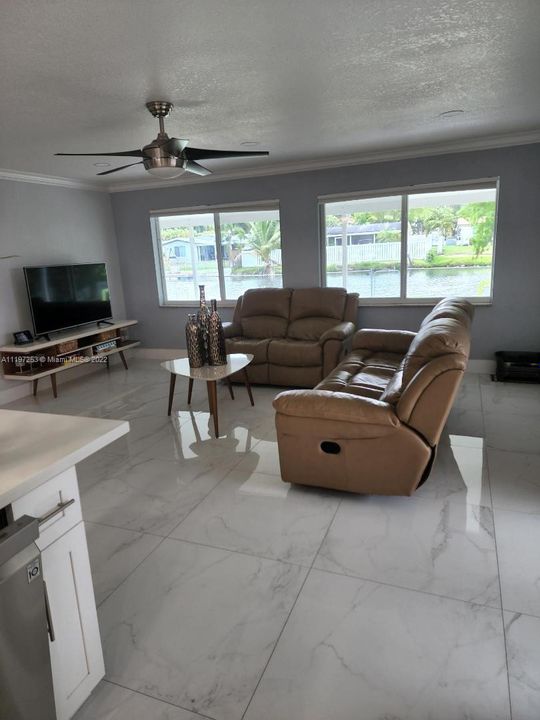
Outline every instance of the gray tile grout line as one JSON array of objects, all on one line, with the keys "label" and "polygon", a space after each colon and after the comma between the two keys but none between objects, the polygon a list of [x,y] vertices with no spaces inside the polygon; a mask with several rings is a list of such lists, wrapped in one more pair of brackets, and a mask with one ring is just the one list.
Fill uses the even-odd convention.
[{"label": "gray tile grout line", "polygon": [[240,720],[244,720],[262,680],[275,652],[281,638],[288,624],[290,618],[297,604],[304,587],[310,575],[319,552],[324,543],[341,505],[342,499],[338,504],[321,541],[314,555],[313,561],[307,570],[306,574],[295,599],[280,631],[275,641],[274,645],[266,663],[265,663],[255,687],[247,704],[245,710],[241,716]]},{"label": "gray tile grout line", "polygon": [[202,720],[216,720],[214,717],[202,714],[192,709],[181,706],[151,695],[140,690],[135,690],[120,683],[105,678],[101,681],[117,687],[118,687],[158,702],[160,702],[176,709],[186,711],[191,713]]},{"label": "gray tile grout line", "polygon": [[[500,608],[502,629],[504,645],[506,672],[510,720],[512,720],[513,715],[512,710],[512,698],[510,686],[510,679],[508,657],[508,650],[504,614],[503,599],[498,547],[496,526],[491,485],[490,469],[486,451],[485,457],[487,478],[490,496],[493,525],[494,542],[498,579],[500,600],[501,610]],[[480,390],[480,399],[483,423],[484,423],[484,436],[485,434],[485,429],[484,410],[482,393]]]}]

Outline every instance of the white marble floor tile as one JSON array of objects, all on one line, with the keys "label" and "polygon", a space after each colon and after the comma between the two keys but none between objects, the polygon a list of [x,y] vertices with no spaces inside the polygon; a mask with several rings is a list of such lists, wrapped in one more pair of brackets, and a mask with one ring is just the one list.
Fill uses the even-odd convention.
[{"label": "white marble floor tile", "polygon": [[305,577],[306,569],[293,565],[168,539],[163,542],[102,605],[99,612],[108,679],[131,689],[138,690],[181,707],[188,708],[219,720],[240,720],[258,681]]},{"label": "white marble floor tile", "polygon": [[458,392],[454,402],[454,406],[462,410],[482,410],[482,403],[480,389],[480,384],[477,375],[465,374],[464,378],[458,390]]},{"label": "white marble floor tile", "polygon": [[536,454],[540,454],[540,418],[529,415],[485,412],[485,434],[487,446],[495,449]]},{"label": "white marble floor tile", "polygon": [[448,418],[446,425],[447,432],[451,434],[479,437],[485,437],[484,420],[483,414],[481,410],[468,409],[457,406],[452,409]]},{"label": "white marble floor tile", "polygon": [[[280,476],[280,470],[278,448],[277,442],[261,440],[253,447],[253,453],[257,455],[257,463],[255,469],[256,472]],[[251,469],[247,467],[249,460],[245,459],[237,467],[238,471],[242,472]]]},{"label": "white marble floor tile", "polygon": [[96,689],[91,696],[74,716],[72,720],[202,720],[201,716],[188,711],[110,683],[104,680]]},{"label": "white marble floor tile", "polygon": [[512,709],[512,720],[538,720],[540,716],[540,619],[517,613],[505,612],[504,616],[506,636],[509,678]]},{"label": "white marble floor tile", "polygon": [[77,477],[81,494],[100,481],[105,479],[120,471],[126,463],[125,458],[115,454],[107,452],[106,448],[90,456],[81,462],[76,467]]},{"label": "white marble floor tile", "polygon": [[521,512],[540,514],[540,454],[517,453],[492,449],[488,449],[487,454],[493,507]]},{"label": "white marble floor tile", "polygon": [[521,513],[495,508],[494,515],[503,607],[508,610],[540,616],[540,565],[539,558],[540,536],[540,515]]},{"label": "white marble floor tile", "polygon": [[227,466],[230,470],[245,457],[250,458],[253,463],[257,458],[252,449],[259,440],[253,436],[251,430],[241,425],[232,425],[228,427],[220,428],[220,435],[217,439],[214,434],[213,421],[209,413],[178,411],[177,419],[171,427],[154,436],[138,453],[139,458],[156,458],[182,462],[191,461],[191,464],[198,462],[205,466]]},{"label": "white marble floor tile", "polygon": [[457,445],[454,440],[456,436],[451,436],[449,442],[441,442],[438,447],[436,458],[430,474],[426,481],[415,493],[415,497],[434,499],[451,499],[457,502],[478,505],[491,506],[491,500],[485,453],[483,445],[471,446],[462,443],[462,438],[457,438]]},{"label": "white marble floor tile", "polygon": [[84,518],[89,521],[141,532],[147,532],[162,536],[168,535],[173,529],[223,478],[228,472],[227,467],[202,467],[198,462],[182,464],[155,459],[137,459],[126,465],[119,471],[91,486],[81,497]]},{"label": "white marble floor tile", "polygon": [[343,500],[315,562],[317,568],[353,575],[363,578],[468,601],[500,607],[500,600],[492,514],[489,508],[446,501],[435,501],[396,497],[372,498],[351,497]]},{"label": "white marble floor tile", "polygon": [[86,522],[85,526],[89,552],[96,603],[101,604],[125,579],[137,566],[146,557],[159,545],[161,539],[155,535],[145,534],[118,528]]},{"label": "white marble floor tile", "polygon": [[171,537],[184,539],[224,548],[310,566],[340,501],[340,495],[315,490],[296,488],[282,482],[279,477],[255,472],[249,474],[233,470],[172,533]]},{"label": "white marble floor tile", "polygon": [[501,383],[493,382],[481,386],[482,404],[484,412],[493,413],[531,415],[540,417],[540,385],[513,383]]},{"label": "white marble floor tile", "polygon": [[509,720],[509,710],[503,629],[500,611],[489,608],[312,570],[245,716],[245,720],[457,720]]}]

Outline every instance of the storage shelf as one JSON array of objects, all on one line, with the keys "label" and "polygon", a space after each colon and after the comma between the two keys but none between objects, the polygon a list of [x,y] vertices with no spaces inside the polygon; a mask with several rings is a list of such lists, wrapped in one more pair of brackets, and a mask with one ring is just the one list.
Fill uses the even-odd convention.
[{"label": "storage shelf", "polygon": [[62,357],[70,355],[96,346],[105,342],[109,342],[115,340],[119,340],[121,336],[117,336],[104,340],[98,341],[91,344],[82,346],[75,349],[57,354],[56,357]]},{"label": "storage shelf", "polygon": [[24,345],[7,345],[0,348],[0,352],[18,354],[16,355],[33,354],[42,350],[53,347],[65,341],[91,337],[101,332],[117,330],[137,324],[138,320],[125,320],[115,322],[110,325],[97,328],[96,326],[67,333],[58,333],[54,338],[49,341],[40,341],[31,343]]}]

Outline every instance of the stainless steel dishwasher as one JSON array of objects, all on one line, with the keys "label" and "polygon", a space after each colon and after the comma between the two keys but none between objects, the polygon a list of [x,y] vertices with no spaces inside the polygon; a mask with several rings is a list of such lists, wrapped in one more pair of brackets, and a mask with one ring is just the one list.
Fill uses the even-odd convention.
[{"label": "stainless steel dishwasher", "polygon": [[39,533],[37,519],[24,516],[0,530],[0,720],[56,720],[49,650],[48,632],[53,641],[54,635],[47,604],[46,587],[42,576],[40,552],[34,542]]}]

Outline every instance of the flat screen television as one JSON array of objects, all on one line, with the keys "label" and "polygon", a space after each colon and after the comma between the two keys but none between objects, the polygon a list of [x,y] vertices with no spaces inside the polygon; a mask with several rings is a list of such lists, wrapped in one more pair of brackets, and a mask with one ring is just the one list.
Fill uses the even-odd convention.
[{"label": "flat screen television", "polygon": [[112,316],[109,290],[105,263],[89,263],[85,264],[32,267],[23,267],[25,276],[35,335],[41,335],[108,319]]}]

